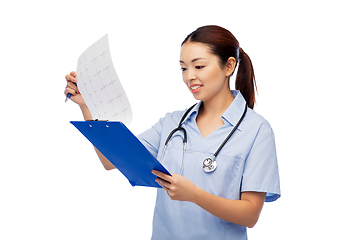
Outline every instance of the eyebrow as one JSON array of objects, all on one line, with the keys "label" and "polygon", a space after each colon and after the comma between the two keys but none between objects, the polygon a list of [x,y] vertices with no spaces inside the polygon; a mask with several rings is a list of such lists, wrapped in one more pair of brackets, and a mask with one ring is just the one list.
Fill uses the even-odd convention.
[{"label": "eyebrow", "polygon": [[[190,62],[195,62],[202,59],[206,59],[204,58],[195,58]],[[181,59],[180,62],[180,63],[184,63]]]}]

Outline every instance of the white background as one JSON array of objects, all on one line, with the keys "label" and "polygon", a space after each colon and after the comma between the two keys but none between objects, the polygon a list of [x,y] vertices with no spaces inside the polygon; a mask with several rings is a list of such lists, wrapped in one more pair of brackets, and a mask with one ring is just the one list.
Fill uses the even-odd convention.
[{"label": "white background", "polygon": [[89,142],[68,122],[83,119],[77,106],[73,102],[64,103],[65,75],[76,68],[77,59],[84,50],[101,37],[108,33],[112,57],[119,77],[132,105],[134,119],[129,127],[136,135],[150,127],[167,112],[186,108],[195,101],[182,82],[179,63],[180,44],[187,35],[198,27],[209,24],[219,25],[231,30],[253,62],[259,92],[255,109],[270,122],[275,132],[280,170],[282,197],[274,203],[266,203],[258,224],[249,231],[249,239],[358,239],[359,189],[359,89],[360,21],[358,1],[125,1],[36,1],[3,1],[0,5],[1,36],[0,40],[1,98],[0,132],[2,141],[0,145],[0,239],[150,239],[155,190],[142,187],[133,188],[117,170],[104,171]]}]

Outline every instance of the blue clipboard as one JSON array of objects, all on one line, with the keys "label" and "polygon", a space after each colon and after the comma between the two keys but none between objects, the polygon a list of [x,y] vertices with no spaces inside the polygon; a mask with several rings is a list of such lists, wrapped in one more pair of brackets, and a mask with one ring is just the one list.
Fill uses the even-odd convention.
[{"label": "blue clipboard", "polygon": [[156,176],[152,174],[152,170],[157,170],[165,173],[171,175],[160,162],[155,159],[142,144],[123,123],[114,121],[71,121],[70,123],[74,125],[108,160],[127,178],[132,186],[143,186],[160,188],[159,184],[155,182]]}]

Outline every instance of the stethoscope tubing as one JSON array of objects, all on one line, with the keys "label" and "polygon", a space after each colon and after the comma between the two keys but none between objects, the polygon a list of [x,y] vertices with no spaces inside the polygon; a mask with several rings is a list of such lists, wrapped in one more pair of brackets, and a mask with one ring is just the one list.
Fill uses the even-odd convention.
[{"label": "stethoscope tubing", "polygon": [[[247,104],[245,104],[245,108],[243,113],[241,117],[230,133],[228,135],[211,158],[208,158],[203,161],[203,168],[205,172],[211,172],[215,170],[217,166],[217,163],[215,159],[221,150],[242,122],[246,114],[247,110]],[[183,137],[183,150],[182,163],[180,173],[180,175],[182,175],[184,167],[184,158],[187,145],[187,134],[185,129],[181,126],[185,118],[189,113],[195,106],[197,104],[195,104],[189,108],[184,114],[181,119],[177,128],[173,129],[168,136],[165,142],[165,145],[162,152],[159,162],[161,163],[169,142],[175,132],[180,131],[182,131],[184,136]]]},{"label": "stethoscope tubing", "polygon": [[214,160],[217,156],[220,151],[224,146],[236,130],[239,126],[240,124],[243,120],[246,114],[247,110],[247,105],[245,105],[245,109],[241,117],[237,123],[233,128],[232,130],[220,146],[214,154],[212,159]]}]

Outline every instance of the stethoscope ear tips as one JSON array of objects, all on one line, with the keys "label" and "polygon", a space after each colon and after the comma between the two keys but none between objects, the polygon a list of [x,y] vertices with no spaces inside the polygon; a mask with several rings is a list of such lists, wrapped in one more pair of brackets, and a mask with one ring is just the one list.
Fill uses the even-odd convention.
[{"label": "stethoscope ear tips", "polygon": [[217,167],[217,163],[215,159],[214,160],[211,158],[206,158],[203,162],[203,170],[208,173],[211,172],[213,172]]}]

